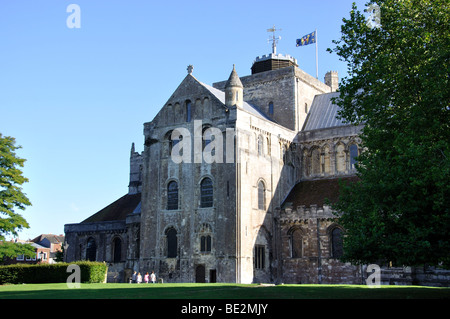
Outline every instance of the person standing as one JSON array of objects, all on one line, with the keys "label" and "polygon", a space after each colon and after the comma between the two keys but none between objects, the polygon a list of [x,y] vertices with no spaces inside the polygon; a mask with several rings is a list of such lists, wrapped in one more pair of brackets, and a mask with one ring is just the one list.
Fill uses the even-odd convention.
[{"label": "person standing", "polygon": [[149,281],[149,273],[148,272],[144,275],[144,279],[145,283],[147,283],[148,285]]},{"label": "person standing", "polygon": [[155,271],[152,271],[151,276],[151,281],[152,283],[156,283],[156,276],[154,272]]},{"label": "person standing", "polygon": [[137,276],[137,282],[139,285],[142,281],[142,274],[141,276],[140,271]]}]

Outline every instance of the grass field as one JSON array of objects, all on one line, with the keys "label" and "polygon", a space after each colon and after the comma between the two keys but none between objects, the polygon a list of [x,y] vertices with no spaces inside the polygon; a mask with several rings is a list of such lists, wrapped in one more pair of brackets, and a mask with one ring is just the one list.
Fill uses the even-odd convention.
[{"label": "grass field", "polygon": [[80,288],[69,289],[65,283],[56,284],[29,284],[0,286],[0,299],[450,299],[450,288],[443,288],[408,286],[383,286],[379,288],[371,288],[367,286],[345,285],[284,285],[274,286],[230,284],[97,284],[81,284]]}]

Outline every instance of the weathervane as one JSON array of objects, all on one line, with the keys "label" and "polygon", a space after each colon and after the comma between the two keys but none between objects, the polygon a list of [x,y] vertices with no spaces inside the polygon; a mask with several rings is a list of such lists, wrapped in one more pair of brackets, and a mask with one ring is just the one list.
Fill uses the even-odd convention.
[{"label": "weathervane", "polygon": [[268,42],[272,41],[272,53],[275,54],[276,54],[276,46],[278,42],[281,38],[280,36],[276,37],[275,35],[275,31],[280,31],[283,29],[276,29],[274,24],[273,28],[267,29],[267,32],[272,32],[273,34],[272,39],[267,40],[270,41]]}]

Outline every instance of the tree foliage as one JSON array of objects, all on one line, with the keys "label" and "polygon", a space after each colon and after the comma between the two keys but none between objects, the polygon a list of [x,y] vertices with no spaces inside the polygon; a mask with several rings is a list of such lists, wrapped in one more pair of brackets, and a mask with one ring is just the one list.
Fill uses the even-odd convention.
[{"label": "tree foliage", "polygon": [[[3,137],[0,132],[0,241],[4,241],[6,235],[12,235],[17,236],[19,231],[24,228],[29,228],[29,225],[22,215],[17,213],[16,209],[24,210],[27,206],[31,205],[30,201],[22,191],[21,185],[29,180],[23,176],[21,169],[24,165],[25,160],[17,157],[15,151],[21,147],[15,145],[15,139],[11,137]],[[4,256],[14,257],[20,254],[30,255],[34,251],[30,245],[18,244],[3,242],[0,246],[0,258]]]},{"label": "tree foliage", "polygon": [[340,95],[336,102],[341,108],[340,117],[352,124],[365,124],[361,135],[363,150],[358,158],[357,170],[361,181],[344,187],[339,201],[334,207],[340,216],[340,221],[347,231],[344,243],[344,260],[359,263],[393,262],[398,265],[450,265],[450,126],[450,27],[450,5],[448,0],[380,0],[368,2],[379,7],[380,25],[368,25],[366,15],[353,4],[349,19],[343,19],[341,40],[334,41],[336,46],[333,50],[348,67],[349,76],[343,80],[340,86]]}]

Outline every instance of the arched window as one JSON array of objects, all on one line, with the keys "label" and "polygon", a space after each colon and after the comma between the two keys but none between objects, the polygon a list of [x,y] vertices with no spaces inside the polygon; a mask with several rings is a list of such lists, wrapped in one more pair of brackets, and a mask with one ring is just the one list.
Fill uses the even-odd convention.
[{"label": "arched window", "polygon": [[330,148],[327,146],[325,146],[323,150],[322,159],[322,172],[327,173],[327,174],[331,172],[330,157]]},{"label": "arched window", "polygon": [[313,175],[316,174],[320,174],[321,169],[320,156],[320,152],[318,148],[314,148],[311,153],[311,171]]},{"label": "arched window", "polygon": [[201,203],[200,207],[204,208],[205,207],[213,207],[213,184],[211,179],[207,177],[201,181],[200,188]]},{"label": "arched window", "polygon": [[174,228],[170,228],[166,231],[167,249],[167,258],[173,258],[177,257],[177,232]]},{"label": "arched window", "polygon": [[192,116],[192,104],[190,100],[187,100],[186,103],[186,122],[191,122]]},{"label": "arched window", "polygon": [[258,184],[258,209],[263,210],[265,209],[265,186],[262,180]]},{"label": "arched window", "polygon": [[346,163],[345,165],[346,159],[345,149],[344,146],[341,144],[339,144],[336,149],[336,169],[338,172],[342,172],[346,170],[345,169]]},{"label": "arched window", "polygon": [[182,135],[178,133],[178,135],[176,130],[174,136],[172,136],[174,132],[175,131],[171,131],[168,133],[169,147],[169,151],[168,155],[169,157],[172,153],[172,151],[173,147],[183,139]]},{"label": "arched window", "polygon": [[274,106],[273,102],[270,102],[269,105],[269,115],[272,116],[274,115]]},{"label": "arched window", "polygon": [[116,263],[121,261],[121,257],[122,241],[119,237],[115,237],[113,241],[113,262],[115,262]]},{"label": "arched window", "polygon": [[177,210],[178,208],[178,183],[174,181],[172,181],[168,184],[167,189],[167,210]]},{"label": "arched window", "polygon": [[349,152],[350,150],[350,168],[353,169],[355,168],[355,165],[357,161],[356,158],[358,155],[358,146],[356,144],[352,144],[350,147]]},{"label": "arched window", "polygon": [[209,252],[211,252],[211,236],[209,235],[204,235],[206,236],[201,236],[201,240],[200,251],[204,253]]},{"label": "arched window", "polygon": [[263,139],[261,135],[259,135],[257,139],[257,148],[258,154],[260,157],[263,153]]},{"label": "arched window", "polygon": [[96,261],[96,243],[94,239],[95,238],[90,237],[87,242],[86,249],[86,260],[92,261]]},{"label": "arched window", "polygon": [[301,258],[302,256],[302,234],[300,229],[295,229],[290,232],[290,241],[291,257],[294,258]]},{"label": "arched window", "polygon": [[332,230],[331,235],[332,253],[332,257],[334,258],[338,258],[342,257],[343,253],[343,245],[342,230],[337,227]]}]

